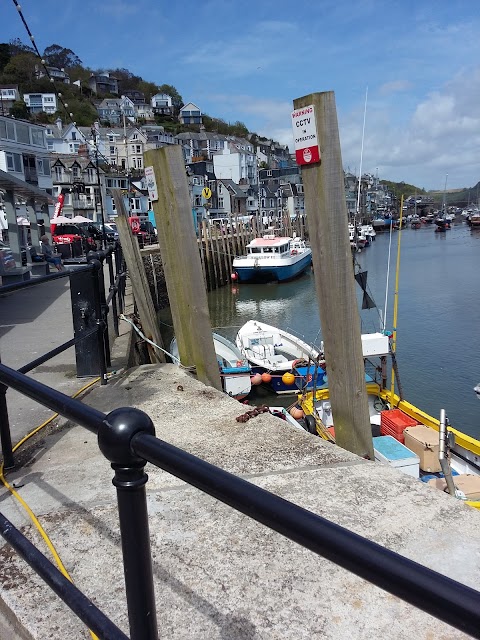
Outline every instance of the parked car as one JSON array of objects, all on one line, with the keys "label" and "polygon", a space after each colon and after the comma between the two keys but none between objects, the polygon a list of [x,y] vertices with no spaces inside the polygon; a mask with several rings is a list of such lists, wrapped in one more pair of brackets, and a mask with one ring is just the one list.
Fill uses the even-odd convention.
[{"label": "parked car", "polygon": [[86,227],[81,224],[75,224],[52,224],[52,239],[55,244],[72,244],[80,242],[83,251],[96,250],[97,248],[97,242],[95,238],[91,236]]},{"label": "parked car", "polygon": [[[119,236],[116,224],[114,223],[107,222],[104,224],[105,228],[106,239],[108,243],[113,243],[119,240]],[[92,222],[87,227],[88,231],[97,241],[101,243],[102,239],[103,231],[101,222]]]}]

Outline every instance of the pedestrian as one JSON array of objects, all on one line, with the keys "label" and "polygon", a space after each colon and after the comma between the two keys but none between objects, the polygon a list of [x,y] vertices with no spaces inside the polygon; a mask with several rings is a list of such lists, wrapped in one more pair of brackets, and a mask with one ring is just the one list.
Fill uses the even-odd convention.
[{"label": "pedestrian", "polygon": [[65,270],[65,266],[63,265],[61,255],[57,254],[54,254],[53,250],[50,244],[49,239],[47,235],[43,235],[40,239],[42,246],[42,252],[47,263],[54,264],[58,271],[62,271]]}]

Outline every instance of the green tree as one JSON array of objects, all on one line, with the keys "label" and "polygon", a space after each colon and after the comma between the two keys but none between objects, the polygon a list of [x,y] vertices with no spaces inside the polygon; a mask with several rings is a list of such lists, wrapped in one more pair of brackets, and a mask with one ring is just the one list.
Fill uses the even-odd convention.
[{"label": "green tree", "polygon": [[24,101],[15,101],[10,109],[10,115],[16,118],[30,120],[31,115]]},{"label": "green tree", "polygon": [[163,84],[158,87],[158,93],[162,93],[168,95],[172,97],[172,103],[175,111],[178,112],[182,106],[183,106],[184,102],[182,97],[177,90],[173,85]]},{"label": "green tree", "polygon": [[3,73],[4,68],[11,58],[10,49],[10,47],[8,43],[0,43],[0,73]]},{"label": "green tree", "polygon": [[82,62],[76,54],[70,49],[64,48],[57,44],[52,44],[44,50],[43,57],[48,65],[60,68],[68,68],[77,66],[82,64]]},{"label": "green tree", "polygon": [[9,62],[5,66],[3,70],[2,79],[2,83],[13,83],[17,84],[28,83],[34,81],[36,77],[36,66],[38,62],[38,57],[31,53],[25,52],[12,56]]},{"label": "green tree", "polygon": [[15,38],[10,41],[9,44],[10,53],[12,57],[22,53],[31,53],[36,55],[35,49],[29,45],[24,44],[19,38]]}]

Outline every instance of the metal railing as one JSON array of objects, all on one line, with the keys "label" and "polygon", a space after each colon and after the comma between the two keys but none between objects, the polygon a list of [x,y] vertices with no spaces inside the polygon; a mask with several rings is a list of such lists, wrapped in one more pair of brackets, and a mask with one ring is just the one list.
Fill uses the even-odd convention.
[{"label": "metal railing", "polygon": [[[106,251],[90,252],[87,256],[88,263],[71,269],[41,277],[14,283],[0,287],[0,293],[11,293],[28,288],[35,287],[60,278],[69,278],[72,303],[72,313],[75,336],[18,369],[22,373],[27,373],[75,345],[77,376],[99,375],[102,384],[107,384],[107,369],[110,365],[110,351],[107,318],[110,304],[112,308],[112,318],[115,335],[119,335],[118,315],[124,312],[125,278],[126,274],[120,245],[109,247]],[[0,384],[0,440],[2,447],[5,469],[12,468],[14,464],[9,419],[6,398],[7,386]],[[105,294],[103,262],[107,262],[110,284],[108,298]],[[115,270],[112,262],[115,254]]]},{"label": "metal railing", "polygon": [[[100,450],[111,463],[117,495],[130,633],[132,640],[154,640],[158,638],[146,497],[147,476],[143,468],[147,461],[321,556],[475,638],[480,638],[480,593],[383,547],[176,447],[155,437],[153,424],[149,416],[140,410],[126,407],[105,414],[65,395],[0,363],[0,383],[8,386],[82,426],[97,435]],[[42,554],[25,540],[0,513],[0,533],[78,616],[101,639],[124,639],[125,635],[81,594],[71,586]]]}]

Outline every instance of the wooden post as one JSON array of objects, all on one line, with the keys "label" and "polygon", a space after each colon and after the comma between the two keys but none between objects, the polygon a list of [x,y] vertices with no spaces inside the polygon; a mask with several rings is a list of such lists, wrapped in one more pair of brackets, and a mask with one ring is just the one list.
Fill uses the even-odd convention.
[{"label": "wooden post", "polygon": [[222,224],[220,231],[222,247],[222,258],[225,276],[225,283],[230,281],[231,272],[228,258],[226,237],[226,230],[224,225]]},{"label": "wooden post", "polygon": [[317,135],[321,154],[321,163],[301,166],[305,195],[305,208],[308,213],[308,221],[316,287],[325,353],[336,439],[338,445],[363,457],[374,458],[360,329],[360,320],[355,291],[355,285],[348,231],[348,224],[341,153],[334,92],[315,93],[293,100],[296,110],[313,104],[315,110]]},{"label": "wooden post", "polygon": [[[133,235],[128,219],[128,215],[120,189],[111,189],[118,215],[116,221],[118,229],[123,253],[127,265],[129,278],[132,284],[132,289],[144,335],[163,349],[163,343],[153,302],[150,289],[148,284],[142,259],[137,239]],[[147,343],[147,347],[151,363],[166,362],[164,352],[154,348]]]},{"label": "wooden post", "polygon": [[177,144],[166,147],[147,151],[145,157],[146,166],[153,166],[159,198],[153,204],[160,248],[176,337],[182,364],[189,366],[195,365],[199,380],[220,390],[222,388],[212,334],[206,291],[203,280],[197,241],[193,223],[190,197],[182,150]]}]

